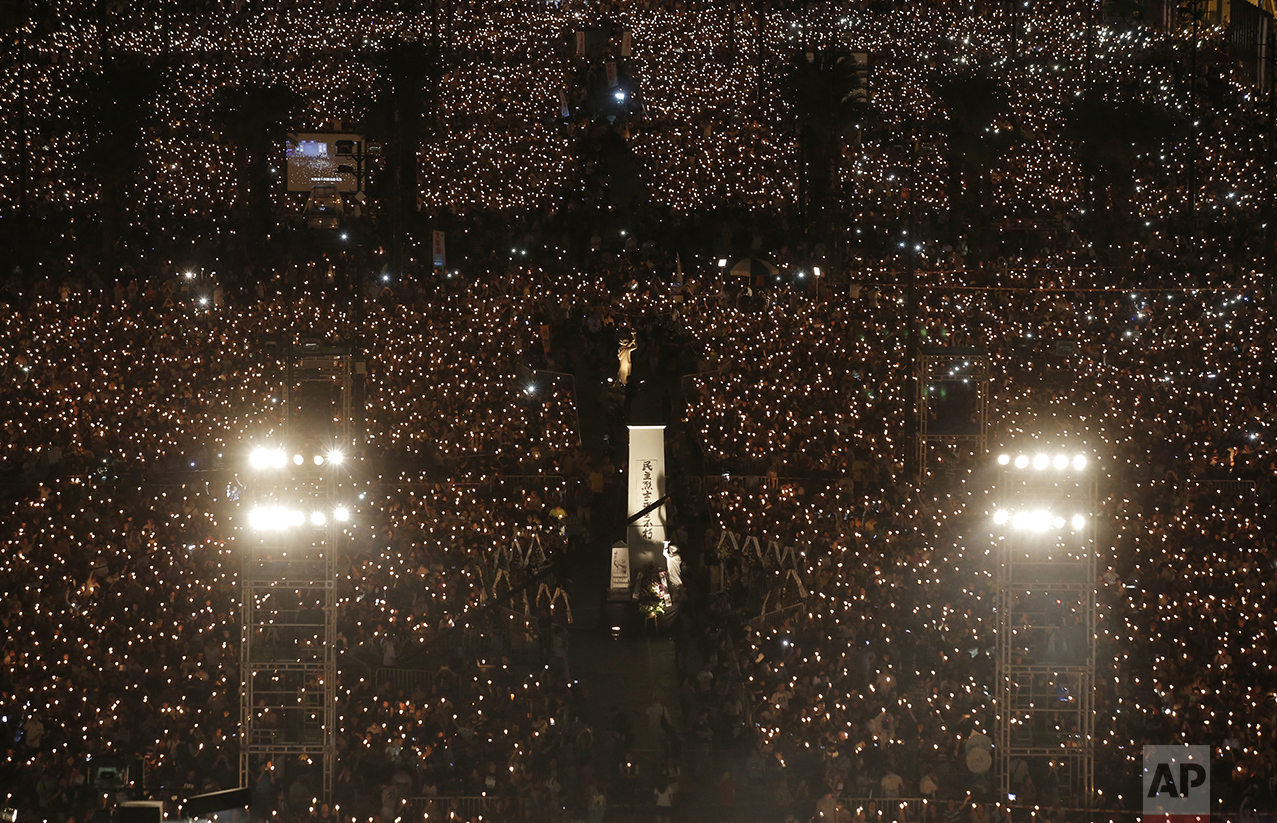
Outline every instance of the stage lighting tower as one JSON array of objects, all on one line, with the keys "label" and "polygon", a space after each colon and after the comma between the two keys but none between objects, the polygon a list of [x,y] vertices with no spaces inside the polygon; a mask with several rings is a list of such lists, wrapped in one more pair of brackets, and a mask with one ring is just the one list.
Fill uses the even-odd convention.
[{"label": "stage lighting tower", "polygon": [[247,499],[239,543],[242,552],[240,754],[241,785],[250,785],[265,764],[274,764],[276,779],[289,781],[316,772],[324,801],[331,801],[335,779],[337,679],[336,636],[336,557],[356,517],[342,495],[362,442],[362,358],[351,348],[304,342],[300,345],[275,346],[285,365],[279,381],[286,424],[276,442],[256,444],[245,456]]},{"label": "stage lighting tower", "polygon": [[1038,449],[1002,452],[996,457],[997,489],[989,526],[994,536],[998,569],[995,755],[1001,803],[1013,797],[1020,775],[1037,776],[1051,771],[1058,780],[1066,804],[1089,809],[1094,799],[1095,657],[1097,550],[1097,497],[1094,461],[1082,452]]}]

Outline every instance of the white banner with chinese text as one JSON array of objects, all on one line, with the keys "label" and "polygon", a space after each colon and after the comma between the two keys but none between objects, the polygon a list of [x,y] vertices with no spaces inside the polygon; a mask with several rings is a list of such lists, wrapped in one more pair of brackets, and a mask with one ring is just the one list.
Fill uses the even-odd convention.
[{"label": "white banner with chinese text", "polygon": [[[631,518],[666,495],[664,436],[664,426],[629,426],[629,439],[627,518]],[[666,507],[662,505],[645,514],[628,527],[627,542],[632,551],[653,552],[660,557],[666,538]]]}]

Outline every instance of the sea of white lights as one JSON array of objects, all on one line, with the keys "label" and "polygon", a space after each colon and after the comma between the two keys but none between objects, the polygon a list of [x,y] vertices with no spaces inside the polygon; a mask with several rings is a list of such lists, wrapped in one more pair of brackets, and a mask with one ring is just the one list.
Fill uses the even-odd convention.
[{"label": "sea of white lights", "polygon": [[[928,339],[990,348],[992,426],[1007,441],[1044,433],[1107,455],[1102,475],[1077,454],[1007,454],[1000,465],[1043,474],[1096,471],[1101,509],[1077,522],[1044,509],[998,510],[993,519],[1034,531],[1112,523],[1117,533],[1103,551],[1098,642],[1104,651],[1097,744],[1105,762],[1135,764],[1143,740],[1188,737],[1227,752],[1236,786],[1258,781],[1276,724],[1269,521],[1263,506],[1271,483],[1272,336],[1262,253],[1222,254],[1210,270],[1240,272],[1223,291],[1178,288],[1185,254],[1165,227],[1183,208],[1190,164],[1202,212],[1247,221],[1268,199],[1256,99],[1234,74],[1224,81],[1240,113],[1191,156],[1184,143],[1136,161],[1129,191],[1111,188],[1104,209],[1130,207],[1149,233],[1099,250],[1069,225],[1086,206],[1082,163],[1063,135],[1063,111],[1095,71],[1176,109],[1187,104],[1173,79],[1143,58],[1184,49],[1184,36],[1099,29],[1090,65],[1078,9],[1026,13],[1018,70],[1008,73],[1013,112],[1026,139],[989,163],[986,217],[1003,235],[1050,229],[1040,248],[993,264],[1002,285],[1051,285],[1056,293],[972,290],[960,255],[925,240],[920,325]],[[503,354],[534,344],[537,301],[672,317],[708,368],[691,380],[684,421],[708,457],[731,472],[705,484],[714,526],[800,547],[808,599],[791,622],[752,631],[714,675],[741,688],[771,773],[784,775],[798,749],[855,756],[906,744],[937,760],[961,744],[964,718],[988,716],[993,592],[987,540],[974,540],[974,513],[988,510],[984,455],[949,455],[924,489],[904,475],[904,292],[892,286],[898,262],[849,251],[837,262],[866,292],[778,300],[760,312],[725,308],[711,271],[701,293],[677,295],[664,283],[613,298],[597,271],[576,271],[555,286],[539,263],[509,275],[508,288],[455,300],[369,307],[371,437],[378,448],[437,449],[446,461],[512,459],[540,450],[532,471],[564,471],[577,433],[576,400],[566,383],[549,383],[534,427],[520,374]],[[122,471],[175,467],[279,439],[278,398],[251,340],[280,331],[349,329],[346,311],[269,296],[260,305],[211,308],[209,294],[161,303],[172,268],[152,263],[142,274],[162,296],[34,295],[4,316],[4,458],[37,478],[57,448],[65,474],[3,504],[6,718],[39,714],[69,733],[50,737],[58,757],[151,750],[156,768],[173,733],[215,750],[233,743],[236,688],[234,506],[200,481],[160,488],[92,479],[103,461]],[[642,177],[658,202],[678,207],[793,204],[797,145],[782,94],[766,79],[792,44],[846,42],[876,55],[875,99],[884,123],[910,126],[936,152],[916,158],[872,133],[834,158],[835,208],[888,225],[905,214],[905,174],[914,202],[946,215],[945,115],[926,80],[970,60],[996,66],[1006,59],[1005,19],[916,6],[877,15],[835,5],[730,22],[720,13],[623,6],[618,19],[636,35],[633,68],[650,111],[629,130]],[[166,36],[147,26],[106,33],[112,49],[181,54],[145,148],[138,202],[200,212],[224,235],[236,193],[234,157],[205,116],[214,90],[264,71],[254,55],[276,54],[309,103],[299,128],[363,117],[370,79],[351,44],[374,46],[422,21],[350,9],[318,15],[175,15]],[[501,548],[531,534],[562,548],[547,511],[560,500],[518,489],[399,476],[350,490],[361,502],[339,619],[353,652],[377,663],[388,640],[402,650],[424,645],[454,626],[535,642],[535,621],[514,613],[498,629],[477,620]],[[421,149],[423,206],[513,208],[559,203],[572,164],[571,141],[545,123],[569,74],[548,44],[563,28],[595,24],[603,11],[579,4],[514,3],[463,10],[453,37],[480,59],[443,77],[439,130]],[[348,746],[421,764],[462,737],[509,766],[502,781],[544,779],[546,741],[566,734],[555,675],[465,673],[435,694],[398,695],[364,679],[342,681],[341,731]],[[21,69],[0,77],[0,116],[11,123],[20,104],[36,122],[58,121],[76,78],[92,71],[104,38],[88,20],[29,41]],[[76,135],[52,135],[31,145],[35,199],[69,206],[96,202],[98,187],[72,171]],[[1116,277],[1105,261],[1162,274],[1175,288],[1085,292]],[[247,521],[295,529],[338,512],[278,504]],[[308,459],[273,446],[247,453],[263,472]],[[1215,646],[1187,651],[1176,643],[1208,625]],[[445,727],[442,746],[410,738],[425,721]],[[789,579],[760,583],[779,602],[796,603]],[[16,175],[5,166],[0,201],[16,203]],[[751,580],[767,573],[743,557],[726,559]],[[1222,482],[1253,484],[1252,497],[1235,496]],[[0,152],[15,157],[15,135],[4,133]],[[1219,240],[1201,238],[1200,255],[1219,250]]]}]

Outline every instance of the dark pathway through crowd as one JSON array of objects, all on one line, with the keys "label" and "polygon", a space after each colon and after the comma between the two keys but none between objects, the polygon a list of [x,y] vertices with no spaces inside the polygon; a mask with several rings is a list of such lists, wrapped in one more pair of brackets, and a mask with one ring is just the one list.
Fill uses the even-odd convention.
[{"label": "dark pathway through crowd", "polygon": [[[687,819],[699,819],[731,801],[732,780],[720,780],[736,760],[731,729],[715,729],[726,683],[714,690],[715,671],[729,664],[718,656],[716,623],[703,590],[704,576],[692,575],[672,628],[658,632],[653,621],[622,620],[606,605],[611,544],[626,537],[623,493],[601,499],[592,516],[594,527],[589,545],[577,553],[569,589],[575,618],[569,633],[571,676],[581,698],[573,705],[578,717],[592,727],[594,736],[593,785],[606,796],[608,820],[651,819],[667,797],[675,805],[663,811]],[[628,386],[618,389],[606,366],[576,369],[583,446],[600,458],[607,456],[623,469],[627,451],[626,424],[665,423],[668,449],[680,426],[682,353],[656,321],[636,331]],[[677,498],[670,509],[678,512]]]}]

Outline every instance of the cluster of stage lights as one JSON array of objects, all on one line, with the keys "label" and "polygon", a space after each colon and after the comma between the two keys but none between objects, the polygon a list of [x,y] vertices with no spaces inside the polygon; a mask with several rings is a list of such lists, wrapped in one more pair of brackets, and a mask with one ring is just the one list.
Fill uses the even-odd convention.
[{"label": "cluster of stage lights", "polygon": [[[300,509],[294,509],[283,506],[268,505],[252,508],[248,518],[250,526],[257,531],[282,531],[303,527],[307,522],[316,527],[323,527],[329,523],[329,515],[323,511],[318,509],[307,512]],[[344,506],[337,506],[331,513],[332,520],[341,523],[349,521],[351,512]]]},{"label": "cluster of stage lights", "polygon": [[1076,471],[1084,470],[1088,464],[1087,456],[1081,454],[1073,455],[1059,454],[1051,455],[1043,453],[1038,453],[1031,458],[1023,454],[1013,457],[1009,454],[1003,453],[998,456],[997,461],[1000,466],[1006,466],[1012,464],[1018,469],[1025,469],[1031,467],[1035,470],[1045,470],[1052,469],[1061,471],[1071,468]]},{"label": "cluster of stage lights", "polygon": [[[1053,529],[1059,530],[1068,525],[1075,531],[1081,531],[1087,524],[1086,516],[1079,513],[1066,517],[1044,509],[1021,511],[997,510],[992,517],[997,525],[1009,525],[1013,530],[1043,533]],[[1069,470],[1084,471],[1088,464],[1088,458],[1082,454],[1071,455],[1060,453],[1055,454],[1039,453],[1032,456],[1021,454],[1013,457],[1009,454],[1001,453],[996,460],[1000,466],[1014,465],[1015,469],[1023,469],[1064,471]]]},{"label": "cluster of stage lights", "polygon": [[[260,471],[274,469],[282,469],[286,467],[290,459],[286,451],[282,449],[260,447],[255,449],[250,453],[249,462],[252,469]],[[323,454],[315,454],[310,458],[315,466],[331,465],[341,465],[344,459],[344,454],[339,450],[331,450]],[[307,461],[306,456],[298,452],[291,457],[291,462],[296,466],[303,466]]]},{"label": "cluster of stage lights", "polygon": [[993,518],[995,523],[999,525],[1010,525],[1013,530],[1043,533],[1053,528],[1062,529],[1068,523],[1074,531],[1080,531],[1086,526],[1087,520],[1083,514],[1075,514],[1068,518],[1054,514],[1048,510],[1038,510],[1012,512],[1005,510],[999,510],[995,512]]}]

